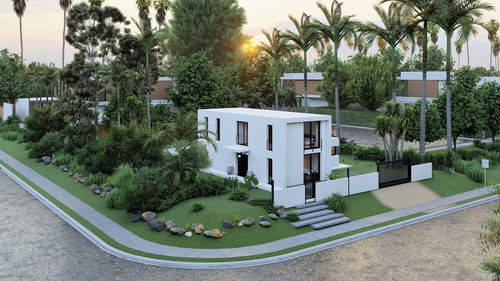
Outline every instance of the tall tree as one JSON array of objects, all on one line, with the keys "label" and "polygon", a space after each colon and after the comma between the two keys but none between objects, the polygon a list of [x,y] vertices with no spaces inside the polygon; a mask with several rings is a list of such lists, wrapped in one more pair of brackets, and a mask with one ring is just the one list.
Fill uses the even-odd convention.
[{"label": "tall tree", "polygon": [[12,0],[13,4],[13,8],[15,12],[19,19],[20,42],[21,51],[20,54],[21,62],[24,63],[24,58],[23,53],[24,55],[23,43],[22,24],[22,18],[24,14],[26,7],[26,0]]},{"label": "tall tree", "polygon": [[470,16],[463,20],[458,34],[458,38],[465,42],[466,46],[467,58],[467,66],[471,65],[470,64],[470,63],[469,40],[472,38],[477,36],[478,32],[478,30],[477,25],[473,24],[473,18],[474,17]]},{"label": "tall tree", "polygon": [[[337,136],[340,136],[340,113],[338,76],[339,78],[338,65],[339,67],[338,50],[343,39],[346,41],[349,47],[354,46],[353,38],[355,37],[356,28],[361,24],[358,22],[353,20],[354,15],[342,15],[342,7],[343,3],[339,3],[337,0],[333,0],[329,10],[322,2],[317,2],[317,5],[322,12],[326,20],[326,25],[315,19],[315,25],[325,39],[332,42],[334,46],[334,57],[335,67],[334,71],[335,85],[335,97],[336,119],[336,126]],[[340,153],[340,149],[337,149],[338,153]]]},{"label": "tall tree", "polygon": [[440,29],[438,25],[434,23],[429,23],[428,30],[429,34],[430,34],[431,41],[435,46],[437,43],[439,38],[438,34]]},{"label": "tall tree", "polygon": [[261,42],[261,44],[258,48],[259,50],[268,54],[273,60],[274,69],[275,91],[275,108],[278,109],[279,107],[278,94],[278,88],[279,84],[278,77],[278,64],[279,60],[285,57],[290,55],[294,45],[289,44],[287,39],[283,37],[281,32],[278,29],[274,28],[271,34],[262,29],[262,32],[266,38],[268,42]]},{"label": "tall tree", "polygon": [[323,47],[323,43],[321,39],[321,36],[317,29],[313,28],[312,25],[311,17],[303,12],[300,23],[296,18],[289,14],[289,19],[290,19],[298,32],[295,32],[288,30],[284,33],[283,37],[290,41],[294,42],[297,49],[299,49],[303,52],[304,62],[304,88],[305,112],[308,112],[308,91],[307,84],[308,86],[307,75],[307,52],[313,47],[318,49]]},{"label": "tall tree", "polygon": [[[466,21],[470,24],[481,24],[480,19],[483,11],[489,11],[494,9],[494,6],[481,0],[438,0],[440,5],[439,5],[437,13],[432,17],[434,17],[433,21],[441,27],[446,33],[447,50],[446,77],[446,112],[447,146],[448,151],[451,151],[453,142],[452,137],[451,96],[450,90],[451,80],[451,40],[453,33],[463,25],[464,21]],[[469,17],[473,16],[473,20],[469,22]]]},{"label": "tall tree", "polygon": [[67,12],[72,3],[72,0],[59,0],[59,4],[61,8],[62,8],[64,12],[63,25],[63,36],[62,55],[62,66],[64,69],[65,63],[65,47],[66,39],[65,41],[66,32]]},{"label": "tall tree", "polygon": [[500,133],[500,84],[494,81],[490,81],[481,85],[477,92],[477,99],[480,103],[481,107],[484,112],[484,116],[485,124],[487,128],[490,132],[492,137],[492,143],[495,144],[495,136]]},{"label": "tall tree", "polygon": [[496,62],[495,61],[497,71],[500,71],[500,63],[499,59],[500,47],[500,37],[496,37],[494,42],[493,45],[493,54],[495,58]]},{"label": "tall tree", "polygon": [[460,56],[461,58],[462,49],[464,42],[462,39],[457,39],[454,43],[455,48],[457,53],[458,59],[458,68],[460,68]]},{"label": "tall tree", "polygon": [[149,18],[149,8],[153,5],[152,0],[136,0],[136,5],[139,11],[139,16],[141,20],[145,20]]},{"label": "tall tree", "polygon": [[159,26],[163,25],[165,21],[167,11],[170,9],[171,5],[171,1],[169,0],[154,0],[153,6],[156,11],[156,20]]},{"label": "tall tree", "polygon": [[217,66],[225,65],[234,61],[237,53],[247,38],[242,32],[243,26],[247,21],[244,9],[239,6],[237,0],[179,0],[173,2],[171,9],[172,14],[167,45],[172,60],[176,60],[181,57],[186,57],[201,51],[205,52],[208,58],[214,62]]},{"label": "tall tree", "polygon": [[495,19],[491,19],[489,22],[484,25],[485,28],[488,33],[488,39],[490,42],[490,70],[492,67],[493,47],[493,43],[497,35],[497,33],[500,27],[500,23],[496,20]]}]

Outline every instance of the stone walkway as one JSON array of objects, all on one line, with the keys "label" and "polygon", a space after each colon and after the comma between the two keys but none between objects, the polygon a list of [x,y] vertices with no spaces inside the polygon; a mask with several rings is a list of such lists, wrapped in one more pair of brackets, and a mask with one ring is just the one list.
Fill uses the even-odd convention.
[{"label": "stone walkway", "polygon": [[216,249],[199,249],[183,248],[163,245],[144,240],[108,218],[69,193],[63,189],[4,152],[0,150],[0,159],[62,203],[70,208],[110,237],[119,243],[136,250],[166,256],[194,258],[228,258],[250,256],[274,252],[348,232],[418,213],[427,211],[486,194],[490,191],[483,189],[479,189],[445,198],[442,198],[421,204],[358,220],[338,226],[295,236],[263,244],[238,248]]}]

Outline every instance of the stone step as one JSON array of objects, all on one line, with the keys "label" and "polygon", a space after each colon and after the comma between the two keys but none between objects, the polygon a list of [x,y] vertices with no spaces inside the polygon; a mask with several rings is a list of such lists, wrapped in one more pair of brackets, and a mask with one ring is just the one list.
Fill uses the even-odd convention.
[{"label": "stone step", "polygon": [[346,217],[342,217],[342,218],[335,219],[318,223],[314,224],[311,225],[312,228],[316,230],[320,229],[337,225],[351,221],[350,220],[350,219]]},{"label": "stone step", "polygon": [[290,224],[296,228],[298,228],[326,221],[336,219],[343,217],[343,214],[338,213],[334,213],[334,214],[318,217],[301,221],[293,222]]},{"label": "stone step", "polygon": [[299,215],[299,220],[302,221],[318,217],[320,217],[333,214],[335,213],[334,211],[327,209],[326,210],[322,210],[315,212]]},{"label": "stone step", "polygon": [[328,209],[328,206],[326,205],[317,205],[308,208],[300,209],[293,211],[299,215],[301,215],[305,214],[319,211],[323,210]]},{"label": "stone step", "polygon": [[311,203],[304,204],[296,206],[295,208],[298,209],[302,209],[311,207],[323,204],[324,202],[324,200],[321,200]]}]

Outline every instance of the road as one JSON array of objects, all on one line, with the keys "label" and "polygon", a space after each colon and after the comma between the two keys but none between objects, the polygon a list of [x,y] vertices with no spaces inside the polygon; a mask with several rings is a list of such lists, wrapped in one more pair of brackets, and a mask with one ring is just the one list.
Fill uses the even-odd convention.
[{"label": "road", "polygon": [[0,280],[257,280],[488,280],[488,276],[478,268],[483,257],[477,238],[480,220],[487,216],[495,203],[478,206],[400,229],[285,262],[259,267],[224,270],[185,270],[155,267],[130,262],[105,253],[95,246],[2,172],[0,172],[0,208],[1,212],[0,237]]}]

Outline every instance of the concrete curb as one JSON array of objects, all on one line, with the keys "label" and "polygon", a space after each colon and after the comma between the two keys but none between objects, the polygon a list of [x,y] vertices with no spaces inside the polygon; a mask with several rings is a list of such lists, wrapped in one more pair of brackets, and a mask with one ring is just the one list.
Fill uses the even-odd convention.
[{"label": "concrete curb", "polygon": [[245,261],[225,262],[186,262],[172,261],[149,258],[128,253],[115,248],[105,242],[46,198],[24,181],[2,165],[0,163],[0,169],[54,212],[98,247],[104,251],[120,258],[134,262],[156,266],[168,267],[186,269],[220,269],[259,266],[285,261],[352,242],[386,232],[407,226],[444,215],[475,206],[496,200],[500,197],[497,195],[492,196],[432,213],[364,232],[304,249],[281,255],[265,258]]}]

